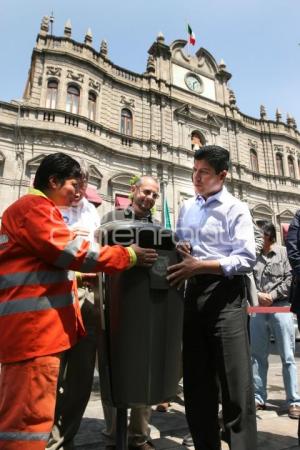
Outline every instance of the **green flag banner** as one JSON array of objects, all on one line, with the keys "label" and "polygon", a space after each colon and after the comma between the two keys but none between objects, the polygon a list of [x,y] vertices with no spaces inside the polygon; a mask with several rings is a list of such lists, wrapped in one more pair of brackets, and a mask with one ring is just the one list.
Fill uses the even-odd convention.
[{"label": "green flag banner", "polygon": [[167,199],[165,199],[164,204],[164,227],[167,229],[172,229],[170,215]]}]

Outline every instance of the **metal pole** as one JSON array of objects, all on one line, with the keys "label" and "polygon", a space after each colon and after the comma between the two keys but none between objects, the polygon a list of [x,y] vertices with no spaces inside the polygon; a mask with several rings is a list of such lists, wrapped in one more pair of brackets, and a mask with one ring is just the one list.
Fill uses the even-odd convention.
[{"label": "metal pole", "polygon": [[53,31],[54,15],[53,11],[52,9],[51,14],[49,18],[50,24],[50,34],[51,36],[53,35]]},{"label": "metal pole", "polygon": [[163,180],[161,183],[160,189],[161,187],[161,223],[163,227],[165,224],[165,183]]}]

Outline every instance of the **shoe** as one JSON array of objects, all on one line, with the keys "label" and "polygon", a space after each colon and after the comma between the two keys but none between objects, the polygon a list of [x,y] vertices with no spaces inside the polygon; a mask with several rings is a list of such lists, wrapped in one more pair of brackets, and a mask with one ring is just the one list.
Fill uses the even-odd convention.
[{"label": "shoe", "polygon": [[128,446],[128,450],[156,450],[154,446],[151,441],[147,441],[141,445],[136,446],[130,445]]},{"label": "shoe", "polygon": [[192,437],[190,433],[185,436],[184,437],[182,443],[183,446],[190,447],[194,447],[194,445]]},{"label": "shoe", "polygon": [[255,403],[256,407],[256,411],[263,410],[267,409],[266,408],[266,405],[263,403],[259,403],[257,402]]},{"label": "shoe", "polygon": [[300,417],[300,405],[296,404],[293,404],[289,406],[288,411],[288,417],[292,419],[299,419]]},{"label": "shoe", "polygon": [[163,412],[168,412],[168,411],[170,404],[169,402],[164,402],[159,404],[158,404],[156,408],[156,411]]}]

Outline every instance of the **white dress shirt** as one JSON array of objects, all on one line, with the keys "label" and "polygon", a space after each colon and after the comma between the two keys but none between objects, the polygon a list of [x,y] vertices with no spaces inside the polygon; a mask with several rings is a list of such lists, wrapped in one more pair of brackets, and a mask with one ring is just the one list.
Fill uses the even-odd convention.
[{"label": "white dress shirt", "polygon": [[85,238],[91,242],[95,241],[94,235],[95,231],[100,225],[100,217],[94,205],[89,202],[84,196],[76,206],[64,207],[59,207],[66,225],[71,229],[79,227],[85,228],[89,231],[89,235]]},{"label": "white dress shirt", "polygon": [[177,226],[176,234],[180,240],[189,241],[192,247],[192,255],[198,259],[207,260],[218,260],[220,264],[225,276],[232,276],[251,271],[256,259],[255,249],[254,232],[251,216],[247,205],[231,195],[224,186],[219,192],[211,196],[206,200],[198,194],[197,196],[186,201],[180,211]]}]

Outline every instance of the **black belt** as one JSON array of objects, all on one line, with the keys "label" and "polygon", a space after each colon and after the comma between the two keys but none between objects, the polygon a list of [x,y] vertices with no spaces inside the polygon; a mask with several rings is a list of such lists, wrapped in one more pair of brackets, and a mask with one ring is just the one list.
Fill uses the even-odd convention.
[{"label": "black belt", "polygon": [[223,275],[213,274],[203,274],[199,275],[196,275],[192,277],[191,278],[189,281],[193,281],[196,283],[202,283],[205,281],[218,281],[216,280],[223,281],[230,281],[244,278],[244,275],[242,274],[238,275],[234,275],[230,277],[227,277]]}]

